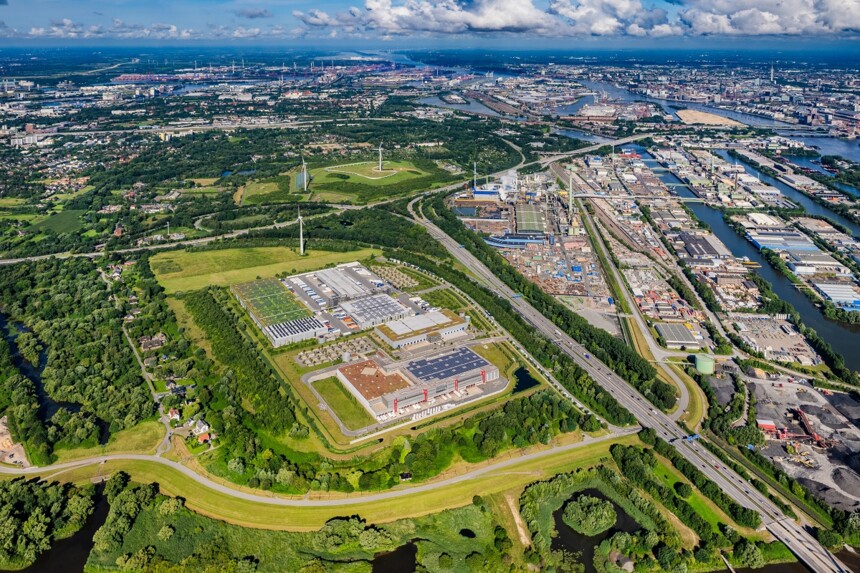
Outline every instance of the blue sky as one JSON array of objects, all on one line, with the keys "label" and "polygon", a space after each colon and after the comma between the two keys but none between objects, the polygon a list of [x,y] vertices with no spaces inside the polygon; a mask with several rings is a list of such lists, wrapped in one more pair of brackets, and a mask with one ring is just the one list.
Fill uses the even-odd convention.
[{"label": "blue sky", "polygon": [[0,36],[6,44],[59,43],[110,43],[257,42],[297,44],[310,42],[361,45],[431,46],[496,45],[503,47],[567,47],[644,43],[661,46],[718,44],[736,48],[739,37],[785,43],[848,42],[853,49],[860,30],[860,0],[381,0],[335,1],[279,0],[271,1],[237,0],[0,0]]}]

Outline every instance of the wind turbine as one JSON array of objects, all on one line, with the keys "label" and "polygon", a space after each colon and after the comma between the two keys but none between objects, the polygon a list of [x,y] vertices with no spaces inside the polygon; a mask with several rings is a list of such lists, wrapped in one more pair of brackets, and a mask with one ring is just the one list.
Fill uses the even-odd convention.
[{"label": "wind turbine", "polygon": [[300,238],[299,236],[300,244],[300,255],[304,256],[305,252],[304,246],[303,229],[303,219],[300,211],[300,207],[298,207],[298,217],[297,217],[300,228]]},{"label": "wind turbine", "polygon": [[302,156],[302,164],[303,182],[303,186],[305,194],[307,192],[308,182],[308,175],[306,166],[306,162]]}]

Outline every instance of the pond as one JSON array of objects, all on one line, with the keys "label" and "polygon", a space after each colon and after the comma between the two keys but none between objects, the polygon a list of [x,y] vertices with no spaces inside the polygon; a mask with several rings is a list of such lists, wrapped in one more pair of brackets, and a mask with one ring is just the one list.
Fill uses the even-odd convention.
[{"label": "pond", "polygon": [[513,393],[522,392],[538,385],[540,383],[531,374],[527,368],[521,366],[513,373],[516,381],[513,391]]},{"label": "pond", "polygon": [[371,564],[372,566],[371,573],[409,573],[414,572],[417,564],[417,546],[413,541],[399,547],[393,551],[376,555]]},{"label": "pond", "polygon": [[[554,524],[558,534],[552,541],[551,546],[553,550],[563,550],[573,554],[577,554],[584,568],[584,573],[595,573],[594,560],[595,549],[602,541],[621,531],[629,533],[635,533],[641,529],[641,525],[632,518],[619,506],[607,498],[603,493],[596,489],[590,488],[578,492],[567,502],[553,513]],[[606,531],[593,536],[588,536],[579,533],[570,528],[563,520],[562,515],[567,503],[583,495],[587,495],[604,500],[608,500],[612,503],[616,513],[616,520],[615,525]]]},{"label": "pond", "polygon": [[21,570],[21,573],[83,573],[90,552],[94,544],[93,537],[96,531],[105,523],[109,510],[109,505],[106,498],[101,493],[102,488],[100,487],[93,513],[82,528],[69,538],[57,541],[53,544],[50,550],[42,554],[31,566]]}]

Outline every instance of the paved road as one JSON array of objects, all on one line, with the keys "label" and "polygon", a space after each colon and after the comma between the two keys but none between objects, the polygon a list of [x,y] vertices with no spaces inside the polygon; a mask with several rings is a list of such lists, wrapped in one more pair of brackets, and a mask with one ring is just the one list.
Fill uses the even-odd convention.
[{"label": "paved road", "polygon": [[[619,286],[621,294],[632,312],[631,316],[635,324],[633,326],[639,330],[651,353],[658,362],[661,357],[665,356],[664,351],[654,340],[641,314],[635,301],[626,286],[626,282],[612,259],[609,250],[597,229],[591,216],[585,208],[580,208],[585,224],[591,228],[596,248],[601,251],[610,268],[604,270],[613,275],[615,281]],[[654,366],[661,369],[668,378],[672,380],[679,393],[676,410],[668,416],[676,421],[685,414],[689,406],[690,394],[687,387],[677,374],[668,366],[659,363]]]},{"label": "paved road", "polygon": [[669,416],[654,408],[634,389],[605,365],[588,354],[587,350],[569,336],[557,330],[556,326],[522,298],[515,298],[515,293],[466,249],[462,247],[429,220],[416,215],[417,222],[426,228],[431,235],[445,246],[453,256],[489,288],[508,301],[526,321],[554,342],[583,368],[597,382],[630,411],[643,426],[653,428],[662,439],[672,442],[684,458],[692,463],[728,495],[742,506],[754,509],[762,516],[762,523],[775,537],[786,544],[802,562],[817,572],[841,572],[849,570],[816,541],[811,534],[783,515],[777,506],[719,460],[697,441],[689,442],[681,439],[686,435]]},{"label": "paved road", "polygon": [[614,440],[622,436],[632,434],[637,430],[633,428],[595,438],[586,437],[580,442],[559,446],[553,446],[547,449],[527,454],[511,457],[457,476],[416,486],[364,495],[357,495],[334,499],[318,499],[290,498],[267,496],[241,491],[214,481],[177,462],[156,456],[140,454],[124,454],[108,455],[63,463],[40,468],[33,467],[25,469],[0,466],[0,474],[15,475],[46,475],[110,461],[134,460],[161,464],[177,471],[201,485],[217,492],[239,499],[271,505],[294,507],[336,507],[357,505],[369,502],[382,501],[440,489],[464,482],[514,466],[523,462],[540,459],[560,453],[572,451],[592,444]]}]

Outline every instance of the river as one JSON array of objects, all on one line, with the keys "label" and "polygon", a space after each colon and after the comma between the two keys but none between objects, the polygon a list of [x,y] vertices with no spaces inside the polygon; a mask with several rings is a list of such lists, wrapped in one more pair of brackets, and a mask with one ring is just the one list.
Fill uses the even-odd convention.
[{"label": "river", "polygon": [[93,538],[94,534],[105,522],[110,509],[106,498],[102,494],[103,486],[99,486],[94,510],[82,528],[70,537],[54,542],[48,551],[39,556],[33,564],[19,572],[22,573],[83,573],[90,553],[94,545]]},{"label": "river", "polygon": [[[789,160],[797,166],[813,170],[828,177],[833,178],[834,174],[824,169],[820,163],[813,163],[812,159],[805,157],[798,157],[786,155]],[[860,197],[860,189],[851,186],[841,182],[833,180],[831,184],[837,188],[855,197]]]},{"label": "river", "polygon": [[[677,119],[677,116],[669,106],[674,105],[688,109],[702,111],[729,118],[754,127],[771,129],[784,136],[803,143],[808,146],[816,146],[822,155],[838,155],[856,162],[860,162],[860,148],[857,141],[845,140],[828,136],[808,135],[798,135],[791,131],[792,125],[771,119],[697,103],[671,101],[633,93],[624,88],[620,88],[606,82],[598,82],[582,81],[582,85],[591,90],[597,92],[604,91],[612,99],[623,101],[646,101],[659,105],[668,113]],[[592,97],[584,97],[576,103],[558,108],[556,113],[563,114],[573,114],[585,104],[592,101]]]},{"label": "river", "polygon": [[[747,257],[752,261],[759,263],[761,267],[755,271],[772,285],[774,291],[781,299],[791,303],[798,312],[806,325],[812,328],[839,353],[844,357],[847,366],[854,370],[860,370],[860,355],[857,351],[860,331],[860,325],[848,325],[826,319],[815,305],[803,294],[794,287],[789,280],[771,266],[754,246],[734,231],[723,218],[722,212],[701,203],[686,203],[699,219],[706,223],[716,235],[736,257]],[[655,174],[665,183],[682,183],[679,179],[667,171],[656,171]],[[683,186],[673,187],[678,194],[684,197],[696,197],[689,189]],[[636,148],[647,163],[656,164],[654,158],[640,147]]]},{"label": "river", "polygon": [[[807,196],[784,183],[763,173],[742,159],[737,159],[738,163],[742,164],[747,172],[758,177],[763,182],[773,186],[780,190],[782,194],[798,205],[802,206],[808,214],[826,217],[849,229],[855,237],[860,237],[860,225],[816,202]],[[730,163],[736,160],[729,155],[728,150],[715,150],[716,154]]]}]

